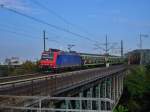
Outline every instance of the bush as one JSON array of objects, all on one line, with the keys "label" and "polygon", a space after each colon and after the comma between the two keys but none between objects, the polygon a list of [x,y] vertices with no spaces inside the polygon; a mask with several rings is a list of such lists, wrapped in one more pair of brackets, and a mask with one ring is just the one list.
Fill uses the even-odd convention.
[{"label": "bush", "polygon": [[148,112],[150,109],[150,68],[149,70],[150,66],[148,65],[144,67],[140,66],[137,67],[132,69],[130,75],[129,73],[125,79],[124,88],[124,90],[123,95],[120,102],[121,105],[125,105],[128,108],[129,112]]},{"label": "bush", "polygon": [[121,105],[120,105],[112,112],[128,112],[128,109],[125,107]]},{"label": "bush", "polygon": [[30,61],[26,61],[26,62],[22,64],[22,69],[23,69],[25,73],[31,73],[39,71],[38,70],[38,64],[36,63],[34,63]]},{"label": "bush", "polygon": [[10,66],[12,65],[7,66],[6,64],[6,66],[2,66],[1,64],[0,68],[0,76],[6,76],[17,75],[21,75],[31,73],[38,72],[39,71],[38,68],[38,62],[34,63],[30,61],[28,61],[24,62],[22,65],[15,67],[17,66]]}]

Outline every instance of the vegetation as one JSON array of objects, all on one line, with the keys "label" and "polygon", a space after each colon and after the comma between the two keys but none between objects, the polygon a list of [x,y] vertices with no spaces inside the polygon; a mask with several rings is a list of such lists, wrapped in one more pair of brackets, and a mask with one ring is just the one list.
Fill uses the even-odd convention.
[{"label": "vegetation", "polygon": [[[119,103],[119,105],[123,105],[123,106],[127,107],[129,112],[149,112],[150,110],[150,65],[148,65],[144,67],[141,66],[133,68],[130,73],[126,76],[125,82],[123,95]],[[122,112],[122,111],[114,111],[117,112]],[[124,110],[123,112],[126,112]]]},{"label": "vegetation", "polygon": [[24,62],[21,66],[16,67],[12,66],[2,66],[0,67],[1,73],[0,73],[2,76],[15,75],[21,75],[29,73],[33,73],[38,71],[38,62],[34,63],[30,61],[28,61]]},{"label": "vegetation", "polygon": [[8,72],[8,67],[6,66],[0,65],[0,76],[7,76]]},{"label": "vegetation", "polygon": [[112,112],[128,112],[128,109],[125,107],[121,105],[120,105]]}]

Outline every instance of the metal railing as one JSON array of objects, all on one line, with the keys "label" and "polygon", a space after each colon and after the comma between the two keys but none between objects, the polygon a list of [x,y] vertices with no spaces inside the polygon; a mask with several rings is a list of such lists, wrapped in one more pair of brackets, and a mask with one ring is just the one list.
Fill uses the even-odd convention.
[{"label": "metal railing", "polygon": [[[112,106],[114,105],[114,101],[110,99],[106,98],[97,98],[81,97],[58,97],[42,96],[12,96],[4,95],[0,95],[0,98],[6,98],[10,100],[8,101],[16,101],[21,100],[23,99],[27,101],[28,100],[32,100],[36,101],[36,104],[38,104],[34,107],[30,106],[32,107],[27,107],[23,105],[21,105],[17,106],[12,103],[11,102],[11,106],[10,104],[4,105],[0,105],[0,110],[6,110],[6,112],[10,111],[11,110],[12,112],[19,111],[30,111],[43,112],[48,111],[59,112],[57,111],[62,112],[111,112],[111,107],[110,109],[106,108],[107,109],[101,109],[101,105],[98,104],[98,108],[94,110],[92,106],[91,109],[83,108],[83,103],[88,101],[93,102],[108,102],[104,104],[108,105],[106,104],[108,104]],[[59,106],[55,107],[54,108],[54,101],[55,102],[65,102],[66,104],[66,101],[71,103],[72,101],[77,102],[79,102],[79,107],[76,107],[72,108],[68,106],[68,104],[67,103],[65,107],[57,107]],[[53,104],[53,105],[49,105],[47,107],[43,106],[42,105],[43,101],[44,102],[47,101],[51,102],[51,104]]]}]

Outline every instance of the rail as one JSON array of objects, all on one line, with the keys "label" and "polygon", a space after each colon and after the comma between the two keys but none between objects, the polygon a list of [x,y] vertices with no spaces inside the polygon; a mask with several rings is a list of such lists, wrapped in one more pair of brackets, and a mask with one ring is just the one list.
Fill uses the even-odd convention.
[{"label": "rail", "polygon": [[44,74],[34,73],[32,74],[28,74],[22,75],[12,76],[4,77],[0,77],[0,83],[12,81],[20,80],[29,78],[34,77],[42,76]]}]

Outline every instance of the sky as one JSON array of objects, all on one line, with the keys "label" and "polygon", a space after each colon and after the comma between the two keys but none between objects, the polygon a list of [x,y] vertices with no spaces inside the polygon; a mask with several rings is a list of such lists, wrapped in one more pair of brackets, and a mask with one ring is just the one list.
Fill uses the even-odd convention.
[{"label": "sky", "polygon": [[[115,54],[119,54],[119,50],[115,50],[120,47],[120,41],[123,40],[124,44],[124,51],[127,52],[127,51],[139,48],[139,33],[149,35],[149,38],[142,37],[143,43],[143,48],[150,48],[150,12],[150,0],[0,0],[0,4],[4,6],[4,8],[0,7],[0,61],[4,60],[5,58],[9,58],[13,56],[19,57],[24,60],[36,60],[40,58],[41,53],[43,50],[43,30],[45,30],[47,39],[46,42],[46,48],[55,48],[63,50],[67,50],[67,45],[70,44],[76,45],[71,49],[78,52],[93,53],[103,53],[103,49],[96,49],[95,44],[104,49],[105,38],[107,33],[110,48],[117,48],[109,52]],[[13,12],[7,10],[7,8],[14,10],[30,17],[33,17],[46,23],[54,25],[60,28],[58,29],[50,26],[33,20],[17,14]],[[68,33],[68,31],[74,33],[79,35]]]}]

